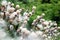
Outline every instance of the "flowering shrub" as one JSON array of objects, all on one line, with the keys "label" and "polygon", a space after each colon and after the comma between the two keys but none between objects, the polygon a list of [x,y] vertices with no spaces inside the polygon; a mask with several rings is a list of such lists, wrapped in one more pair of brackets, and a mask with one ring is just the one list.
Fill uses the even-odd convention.
[{"label": "flowering shrub", "polygon": [[[0,7],[0,27],[1,27],[1,30],[0,31],[1,33],[0,34],[3,34],[3,36],[1,35],[1,37],[0,38],[1,40],[6,40],[2,38],[5,38],[8,34],[7,34],[9,32],[11,36],[13,36],[13,37],[18,37],[18,40],[56,40],[57,38],[56,37],[60,37],[58,35],[60,35],[59,29],[60,30],[60,27],[58,27],[55,17],[56,18],[56,16],[60,16],[58,14],[55,14],[59,12],[58,10],[60,9],[56,8],[56,5],[52,5],[52,4],[41,4],[41,6],[37,6],[37,5],[39,5],[39,4],[35,4],[35,6],[32,7],[31,9],[31,11],[29,10],[29,7],[28,7],[28,9],[26,9],[22,7],[21,9],[20,5],[17,4],[14,4],[14,3],[8,2],[5,0],[1,2],[1,7]],[[46,20],[44,19],[45,17],[56,21]],[[29,5],[27,5],[31,7],[33,5],[31,4],[31,6]],[[23,6],[26,6],[25,4]],[[7,33],[4,32],[6,31]],[[48,6],[50,6],[49,8]],[[55,7],[54,9],[53,7]],[[41,12],[40,10],[42,10]],[[53,13],[52,15],[51,13]],[[37,15],[39,15],[38,17]],[[59,19],[57,19],[58,21]],[[47,1],[44,1],[47,2]],[[52,6],[54,6],[52,7]],[[48,9],[50,9],[48,10]],[[55,9],[57,9],[55,10]],[[52,10],[54,10],[52,11]],[[39,12],[40,11],[40,13]],[[55,11],[53,12],[53,11]],[[50,13],[50,12],[52,12]],[[55,12],[57,12],[55,13]],[[40,14],[40,13],[42,13]],[[50,14],[48,15],[48,14]],[[53,17],[51,18],[51,17]],[[28,30],[28,29],[30,29]],[[38,1],[39,1],[39,0]],[[33,4],[34,4],[34,3]],[[37,7],[36,6],[37,6]],[[59,6],[58,6],[59,7]],[[52,9],[51,8],[52,8]],[[44,13],[43,13],[44,12]],[[48,14],[47,13],[48,13]],[[50,15],[50,16],[49,16]],[[48,16],[48,17],[47,16]],[[9,36],[8,36],[9,37]],[[19,37],[18,37],[19,36]],[[7,40],[7,39],[6,39]],[[11,40],[12,40],[12,39]]]}]

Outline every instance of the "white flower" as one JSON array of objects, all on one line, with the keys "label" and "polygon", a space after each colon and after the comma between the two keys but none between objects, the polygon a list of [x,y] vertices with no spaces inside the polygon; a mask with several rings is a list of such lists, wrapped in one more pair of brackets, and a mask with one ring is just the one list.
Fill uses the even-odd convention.
[{"label": "white flower", "polygon": [[29,13],[25,12],[24,11],[23,16],[27,16],[28,14]]},{"label": "white flower", "polygon": [[7,24],[6,21],[1,18],[0,19],[0,29],[1,27],[6,28]]},{"label": "white flower", "polygon": [[36,9],[36,6],[33,6],[32,9]]},{"label": "white flower", "polygon": [[15,8],[13,7],[11,7],[11,11],[14,12]]},{"label": "white flower", "polygon": [[28,36],[30,33],[30,31],[28,30],[26,30],[24,31],[26,36]]},{"label": "white flower", "polygon": [[45,16],[44,12],[43,14],[42,12],[42,16]]},{"label": "white flower", "polygon": [[23,28],[24,27],[20,27],[18,28],[22,30]]},{"label": "white flower", "polygon": [[48,36],[49,39],[51,39],[51,36]]},{"label": "white flower", "polygon": [[6,9],[9,13],[9,11],[11,7],[10,5],[7,5]]},{"label": "white flower", "polygon": [[48,36],[45,34],[41,35],[45,38]]},{"label": "white flower", "polygon": [[11,7],[9,7],[8,10],[10,12],[14,12],[15,8]]},{"label": "white flower", "polygon": [[8,5],[11,5],[11,2],[8,2]]},{"label": "white flower", "polygon": [[33,26],[35,23],[32,23]]},{"label": "white flower", "polygon": [[19,31],[23,29],[23,27],[19,27],[17,30],[17,32],[21,32]]},{"label": "white flower", "polygon": [[12,30],[13,32],[14,26],[12,25],[10,25],[10,30]]},{"label": "white flower", "polygon": [[42,36],[43,34],[43,32],[41,31],[36,31],[36,34]]},{"label": "white flower", "polygon": [[14,6],[14,3],[12,3],[11,6]]},{"label": "white flower", "polygon": [[17,15],[17,12],[14,12],[10,15]]},{"label": "white flower", "polygon": [[45,40],[48,40],[48,38],[45,38]]},{"label": "white flower", "polygon": [[49,23],[53,22],[51,21],[50,19]]},{"label": "white flower", "polygon": [[56,34],[59,35],[60,35],[60,31],[59,33]]},{"label": "white flower", "polygon": [[41,18],[39,17],[41,16],[37,16],[37,19]]},{"label": "white flower", "polygon": [[53,24],[53,22],[51,21],[49,21],[49,26],[52,26]]},{"label": "white flower", "polygon": [[27,12],[24,12],[23,16],[23,20],[29,20],[28,14],[29,15]]},{"label": "white flower", "polygon": [[55,26],[57,26],[57,23],[54,23]]},{"label": "white flower", "polygon": [[19,13],[19,19],[18,17],[19,22],[23,22],[23,18]]},{"label": "white flower", "polygon": [[28,22],[25,20],[24,23],[25,24]]},{"label": "white flower", "polygon": [[56,28],[54,31],[55,32],[57,32]]},{"label": "white flower", "polygon": [[27,28],[22,28],[21,30],[22,34],[24,32],[26,32]]},{"label": "white flower", "polygon": [[2,16],[4,16],[4,13],[2,11],[0,14]]},{"label": "white flower", "polygon": [[15,11],[18,13],[16,14],[20,14],[20,11],[19,10]]},{"label": "white flower", "polygon": [[46,29],[45,32],[49,32],[49,29]]},{"label": "white flower", "polygon": [[32,12],[29,12],[30,15],[32,15]]},{"label": "white flower", "polygon": [[22,10],[23,9],[19,9],[20,13]]},{"label": "white flower", "polygon": [[57,28],[60,29],[60,27]]},{"label": "white flower", "polygon": [[50,22],[47,21],[43,22],[43,24],[44,25],[48,26],[50,24],[48,23]]},{"label": "white flower", "polygon": [[46,20],[44,19],[40,19],[40,22],[44,22]]},{"label": "white flower", "polygon": [[10,12],[6,12],[6,15],[10,14],[8,13]]},{"label": "white flower", "polygon": [[7,5],[7,1],[5,0],[3,0],[1,4],[1,5],[6,6]]},{"label": "white flower", "polygon": [[19,8],[21,7],[18,5],[16,5],[17,10]]},{"label": "white flower", "polygon": [[39,30],[43,30],[43,26],[41,24],[37,24],[37,27],[41,29]]},{"label": "white flower", "polygon": [[12,24],[17,25],[18,25],[17,18],[15,18],[12,23]]},{"label": "white flower", "polygon": [[54,34],[54,36],[57,36],[57,34]]},{"label": "white flower", "polygon": [[12,14],[8,17],[10,18],[14,18],[16,16]]},{"label": "white flower", "polygon": [[48,27],[44,27],[44,29],[48,29]]},{"label": "white flower", "polygon": [[33,22],[36,22],[36,20],[33,20]]},{"label": "white flower", "polygon": [[49,30],[55,30],[55,28],[53,27]]}]

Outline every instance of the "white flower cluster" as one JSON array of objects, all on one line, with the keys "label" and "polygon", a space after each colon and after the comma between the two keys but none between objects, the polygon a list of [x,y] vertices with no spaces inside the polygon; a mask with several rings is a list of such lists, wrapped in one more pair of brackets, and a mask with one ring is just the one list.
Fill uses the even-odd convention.
[{"label": "white flower cluster", "polygon": [[[23,8],[20,8],[20,5],[16,5],[16,7],[14,7],[14,3],[8,2],[5,0],[3,0],[1,4],[2,5],[0,9],[1,11],[0,11],[0,14],[1,16],[0,16],[0,19],[1,19],[7,22],[9,27],[8,27],[9,29],[13,29],[15,25],[17,28],[21,26],[21,27],[25,27],[26,24],[27,24],[27,21],[29,21],[29,17],[32,15],[33,15],[34,12],[35,12],[36,7],[34,6],[32,7],[32,11],[30,13],[29,10],[26,11],[25,12],[23,12],[23,16],[21,12],[24,10]],[[20,26],[17,26],[17,25],[20,25]],[[28,11],[28,12],[27,11]],[[34,11],[34,12],[33,12]],[[21,25],[20,24],[21,24]]]},{"label": "white flower cluster", "polygon": [[[50,20],[48,21],[42,18],[46,15],[44,14],[43,12],[41,16],[36,16],[38,17],[34,20],[33,21],[32,25],[34,29],[35,26],[36,30],[40,30],[43,34],[42,36],[45,38],[50,38],[51,40],[52,36],[56,36],[59,34],[60,34],[58,30],[60,30],[60,27],[58,27],[56,22],[55,21],[53,22]],[[40,32],[40,34],[41,34],[41,33]]]},{"label": "white flower cluster", "polygon": [[[19,34],[19,36],[18,40],[47,40],[51,38],[52,36],[56,36],[60,34],[57,30],[59,30],[60,28],[60,27],[57,27],[57,23],[56,22],[48,21],[47,21],[44,19],[43,18],[45,15],[43,12],[41,16],[37,16],[37,18],[33,21],[32,25],[37,29],[39,30],[35,31],[33,29],[29,30],[25,27],[28,23],[30,16],[32,16],[34,13],[36,9],[35,5],[34,7],[33,5],[32,10],[30,13],[29,10],[25,11],[24,12],[22,11],[25,9],[19,7],[21,6],[17,5],[15,6],[17,7],[14,7],[14,3],[9,2],[5,1],[2,1],[1,5],[2,5],[0,9],[1,10],[0,13],[0,25],[1,27],[6,29],[10,31],[11,31],[11,33],[15,34],[15,32],[18,36]],[[23,14],[22,16],[21,12],[23,12],[24,13]],[[4,34],[3,32],[4,36],[5,36],[4,32],[5,33],[3,30]],[[0,33],[0,35],[1,34],[3,33]],[[1,36],[2,36],[3,35],[1,35]],[[1,38],[1,37],[0,36],[0,38]]]}]

